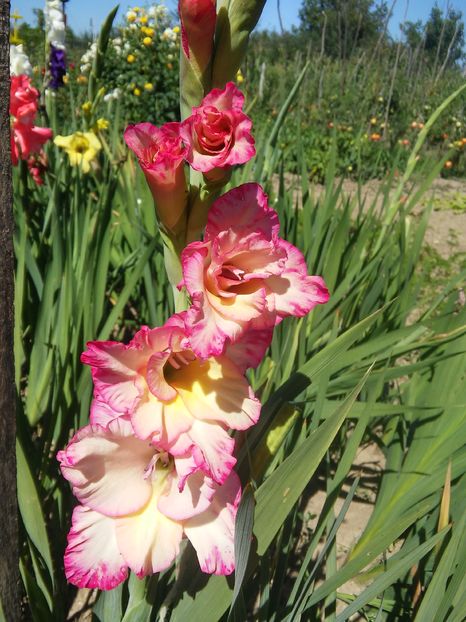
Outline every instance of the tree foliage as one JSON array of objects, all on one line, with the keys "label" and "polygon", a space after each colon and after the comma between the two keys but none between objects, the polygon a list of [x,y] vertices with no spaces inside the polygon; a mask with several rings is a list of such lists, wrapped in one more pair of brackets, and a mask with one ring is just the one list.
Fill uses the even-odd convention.
[{"label": "tree foliage", "polygon": [[386,2],[377,3],[372,0],[303,0],[299,14],[300,22],[300,29],[305,32],[316,42],[323,42],[325,54],[332,57],[344,59],[349,58],[356,49],[373,44],[380,36],[384,34],[388,10]]},{"label": "tree foliage", "polygon": [[412,49],[422,48],[427,60],[437,65],[445,63],[445,65],[450,67],[456,64],[465,57],[463,50],[465,44],[464,31],[464,24],[461,11],[448,7],[445,14],[436,3],[432,9],[429,17],[425,24],[420,20],[415,22],[407,21],[401,26],[407,45]]}]

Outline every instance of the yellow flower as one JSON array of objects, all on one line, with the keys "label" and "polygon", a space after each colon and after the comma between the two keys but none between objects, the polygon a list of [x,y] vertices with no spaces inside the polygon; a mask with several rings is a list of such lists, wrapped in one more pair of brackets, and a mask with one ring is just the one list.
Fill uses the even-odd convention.
[{"label": "yellow flower", "polygon": [[89,101],[87,101],[83,103],[81,107],[83,112],[86,114],[90,113],[92,107],[92,103]]},{"label": "yellow flower", "polygon": [[80,76],[77,76],[76,80],[78,84],[87,84],[88,80],[88,78],[87,77],[83,75],[78,75]]},{"label": "yellow flower", "polygon": [[370,121],[371,126],[372,125],[376,125],[377,123],[377,119],[376,117],[372,117]]},{"label": "yellow flower", "polygon": [[136,12],[132,11],[128,11],[126,15],[126,18],[129,23],[132,23],[136,21],[137,17]]},{"label": "yellow flower", "polygon": [[109,126],[109,122],[107,119],[103,118],[99,118],[96,123],[96,126],[99,131],[106,130],[107,130]]},{"label": "yellow flower", "polygon": [[133,7],[132,10],[135,13],[139,13],[141,11],[140,7],[136,6],[137,7]]},{"label": "yellow flower", "polygon": [[173,32],[177,34],[181,31],[180,30],[179,26],[176,26],[173,28]]},{"label": "yellow flower", "polygon": [[135,55],[131,54],[130,53],[127,57],[127,62],[130,63],[130,64],[135,62],[136,60],[136,59]]},{"label": "yellow flower", "polygon": [[143,40],[143,44],[146,46],[150,46],[152,43],[152,38],[150,37],[145,37]]},{"label": "yellow flower", "polygon": [[97,154],[101,149],[101,143],[94,133],[90,132],[74,132],[76,133],[66,136],[57,135],[54,139],[54,144],[60,148],[64,149],[69,158],[70,166],[79,166],[84,174],[90,172],[90,163],[96,158]]},{"label": "yellow flower", "polygon": [[153,28],[152,27],[148,27],[144,26],[141,28],[141,32],[145,35],[152,37],[153,36],[155,32]]},{"label": "yellow flower", "polygon": [[244,78],[242,74],[241,69],[238,69],[236,76],[236,81],[239,85],[240,84],[244,81]]},{"label": "yellow flower", "polygon": [[144,85],[144,89],[148,91],[152,91],[153,89],[154,88],[152,83],[148,82],[147,81]]},{"label": "yellow flower", "polygon": [[141,91],[140,89],[136,87],[133,91],[133,94],[138,97],[141,95]]},{"label": "yellow flower", "polygon": [[67,74],[66,73],[63,77],[63,82],[65,85],[68,84],[69,80],[69,75]]},{"label": "yellow flower", "polygon": [[149,18],[145,15],[142,15],[139,19],[140,23],[145,24],[147,23],[148,19]]}]

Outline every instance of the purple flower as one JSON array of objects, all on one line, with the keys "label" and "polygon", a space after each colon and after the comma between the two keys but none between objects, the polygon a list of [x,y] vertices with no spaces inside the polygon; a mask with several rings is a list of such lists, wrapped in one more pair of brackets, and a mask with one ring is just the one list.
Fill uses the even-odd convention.
[{"label": "purple flower", "polygon": [[57,48],[51,44],[50,47],[50,57],[49,66],[51,78],[50,77],[49,88],[56,89],[64,85],[63,77],[66,73],[66,59],[65,50]]}]

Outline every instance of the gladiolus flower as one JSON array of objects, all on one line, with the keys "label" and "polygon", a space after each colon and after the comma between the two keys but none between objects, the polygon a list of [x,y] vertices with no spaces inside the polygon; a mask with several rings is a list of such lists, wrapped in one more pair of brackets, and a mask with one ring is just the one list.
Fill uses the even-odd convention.
[{"label": "gladiolus flower", "polygon": [[222,487],[196,470],[189,455],[177,460],[150,444],[135,437],[130,424],[124,417],[109,422],[106,427],[91,424],[78,432],[65,450],[57,455],[63,475],[71,483],[74,493],[82,504],[74,510],[72,526],[65,555],[65,572],[68,580],[79,587],[111,589],[126,579],[128,566],[139,578],[168,568],[177,555],[183,535],[187,536],[196,550],[201,568],[205,573],[230,574],[234,568],[234,522],[241,492],[238,477],[232,472]]},{"label": "gladiolus flower", "polygon": [[52,137],[53,133],[50,128],[44,128],[26,124],[15,119],[12,126],[12,156],[14,165],[17,163],[18,159],[27,160],[32,153],[37,153],[41,151],[43,145]]},{"label": "gladiolus flower", "polygon": [[216,22],[216,4],[215,0],[179,0],[178,8],[181,22],[182,40],[182,46],[184,54],[189,61],[196,64],[198,72],[202,75],[209,63],[213,52],[213,44]]},{"label": "gladiolus flower", "polygon": [[80,167],[83,173],[89,173],[91,162],[96,159],[98,153],[102,148],[99,140],[93,132],[75,132],[74,134],[66,136],[59,135],[55,137],[54,142],[58,147],[64,149],[69,158],[70,165]]},{"label": "gladiolus flower", "polygon": [[181,225],[186,206],[187,192],[183,163],[187,151],[180,138],[178,123],[168,123],[160,128],[154,126],[150,123],[140,123],[135,125],[129,125],[124,134],[124,138],[129,148],[134,152],[143,171],[154,198],[159,218],[162,224],[170,230],[174,231]]},{"label": "gladiolus flower", "polygon": [[57,48],[52,45],[50,47],[50,58],[49,65],[51,78],[49,84],[52,89],[57,89],[64,85],[64,77],[66,73],[66,57],[64,49]]},{"label": "gladiolus flower", "polygon": [[22,123],[31,125],[33,122],[38,109],[38,104],[39,92],[31,84],[30,78],[27,75],[11,76],[10,89],[10,104],[9,108],[10,114]]},{"label": "gladiolus flower", "polygon": [[44,151],[40,151],[39,154],[34,153],[28,158],[27,163],[28,169],[32,177],[34,182],[38,185],[43,185],[44,183],[43,175],[47,169],[48,165],[47,157]]},{"label": "gladiolus flower", "polygon": [[251,134],[252,123],[248,116],[243,113],[244,96],[232,82],[228,82],[224,89],[213,89],[202,101],[201,106],[193,108],[192,115],[181,124],[181,135],[188,148],[187,159],[193,169],[207,173],[211,173],[211,177],[215,178],[213,171],[244,163],[255,155],[254,139]]},{"label": "gladiolus flower", "polygon": [[10,45],[10,74],[16,76],[25,75],[32,76],[32,67],[28,57],[25,53],[23,49],[23,43],[18,45]]},{"label": "gladiolus flower", "polygon": [[231,190],[215,201],[210,209],[203,242],[190,243],[182,252],[183,283],[192,299],[192,307],[188,310],[186,319],[191,347],[197,355],[203,357],[220,354],[228,340],[234,343],[250,328],[265,328],[273,326],[287,316],[305,316],[315,305],[327,302],[329,295],[323,279],[317,276],[308,276],[304,257],[296,247],[279,237],[279,225],[277,213],[268,205],[266,195],[258,184],[248,183]]},{"label": "gladiolus flower", "polygon": [[[236,461],[233,456],[234,442],[226,429],[245,430],[257,421],[260,413],[260,403],[255,397],[244,375],[248,346],[231,351],[232,360],[227,354],[200,360],[193,353],[184,322],[186,313],[172,316],[163,327],[151,329],[143,327],[127,345],[117,342],[88,342],[88,349],[82,354],[82,362],[91,365],[95,389],[94,393],[95,401],[91,410],[91,423],[102,423],[102,404],[106,414],[109,408],[114,417],[129,415],[135,434],[141,439],[147,439],[161,449],[177,457],[189,454],[193,456],[194,464],[218,483],[224,483]],[[253,336],[255,349],[263,353],[271,338],[266,332],[258,332]],[[257,363],[251,355],[251,363]]]}]

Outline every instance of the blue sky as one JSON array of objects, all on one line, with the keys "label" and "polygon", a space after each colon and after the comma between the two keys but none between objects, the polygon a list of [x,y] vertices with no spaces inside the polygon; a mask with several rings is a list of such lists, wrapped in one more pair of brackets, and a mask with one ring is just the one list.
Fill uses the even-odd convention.
[{"label": "blue sky", "polygon": [[[117,2],[113,0],[71,0],[67,4],[68,23],[77,32],[90,29],[91,24],[95,33],[98,29],[101,23],[110,10]],[[409,0],[406,19],[414,21],[419,19],[426,20],[434,3],[434,0]],[[298,23],[298,14],[302,0],[281,0],[281,7],[282,20],[285,28],[289,28],[293,25]],[[276,0],[267,0],[259,25],[262,28],[279,30],[279,25]],[[33,8],[42,8],[45,3],[38,0],[11,0],[12,11],[17,10],[30,23],[34,23]],[[404,20],[408,0],[396,0],[393,16],[390,25],[390,33],[396,37],[399,33],[399,23]],[[449,5],[456,9],[463,10],[463,14],[466,13],[466,5],[465,0],[450,0]],[[124,0],[120,4],[120,14],[129,6],[134,6],[137,2],[129,4]],[[177,0],[166,0],[167,6],[171,9],[176,9]],[[443,9],[446,5],[446,0],[439,0],[439,6]],[[145,4],[145,0],[140,0],[140,4]],[[391,6],[391,0],[387,3]]]}]

